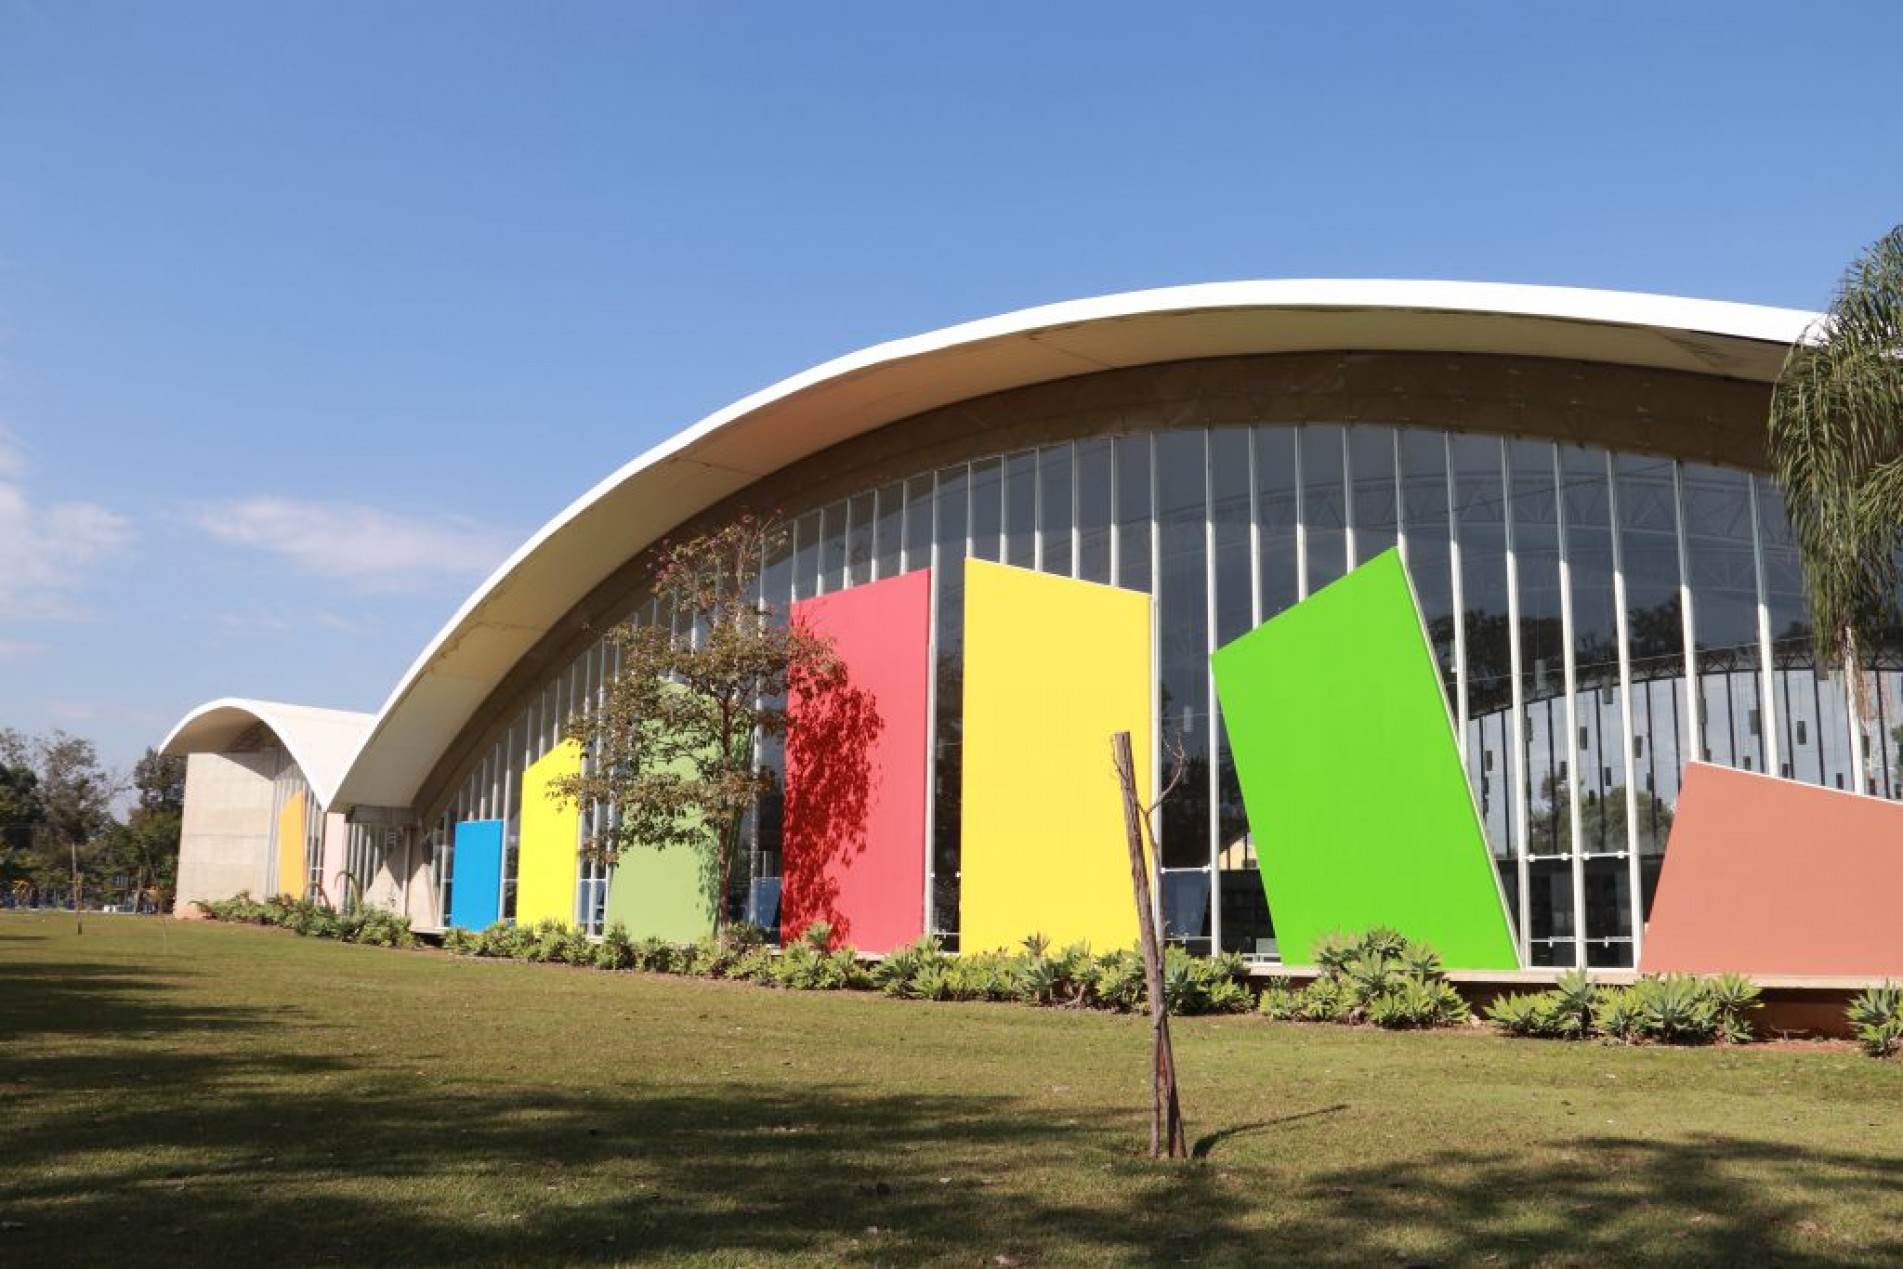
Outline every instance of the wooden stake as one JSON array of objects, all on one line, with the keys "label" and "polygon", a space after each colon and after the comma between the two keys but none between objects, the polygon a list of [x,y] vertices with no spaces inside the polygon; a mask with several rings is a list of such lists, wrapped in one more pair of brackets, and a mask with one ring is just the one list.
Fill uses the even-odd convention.
[{"label": "wooden stake", "polygon": [[1130,735],[1119,731],[1111,740],[1114,761],[1122,791],[1131,873],[1153,1031],[1151,1157],[1188,1158],[1189,1153],[1177,1089],[1164,988],[1162,958],[1153,916],[1146,851],[1147,817],[1138,797]]}]

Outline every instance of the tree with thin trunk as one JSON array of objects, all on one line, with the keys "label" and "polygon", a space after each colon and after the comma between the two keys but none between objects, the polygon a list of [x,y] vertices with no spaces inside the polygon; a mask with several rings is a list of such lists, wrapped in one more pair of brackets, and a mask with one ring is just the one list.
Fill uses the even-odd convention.
[{"label": "tree with thin trunk", "polygon": [[1171,737],[1172,774],[1155,801],[1147,806],[1141,803],[1129,732],[1117,732],[1111,738],[1112,762],[1121,790],[1133,892],[1152,1026],[1152,1111],[1150,1157],[1190,1158],[1190,1152],[1179,1098],[1164,983],[1164,954],[1154,921],[1152,880],[1148,861],[1158,855],[1150,828],[1157,808],[1176,790],[1189,764],[1180,737]]},{"label": "tree with thin trunk", "polygon": [[608,865],[638,849],[703,851],[708,861],[716,933],[725,924],[728,890],[747,812],[775,788],[775,776],[757,761],[756,741],[785,734],[790,722],[785,702],[791,686],[810,699],[844,680],[830,641],[792,622],[761,598],[758,581],[766,557],[785,537],[780,522],[743,517],[703,536],[659,547],[650,582],[661,620],[621,624],[609,636],[620,658],[599,702],[571,718],[567,733],[586,755],[582,771],[553,781],[551,796],[572,806],[606,805],[610,828],[587,847],[591,856]]},{"label": "tree with thin trunk", "polygon": [[[1845,669],[1859,716],[1868,716],[1869,702],[1862,671],[1895,611],[1899,575],[1896,555],[1903,544],[1903,224],[1865,250],[1848,268],[1828,311],[1791,349],[1773,396],[1768,438],[1769,455],[1805,571],[1819,664]],[[1861,745],[1852,745],[1860,769]]]}]

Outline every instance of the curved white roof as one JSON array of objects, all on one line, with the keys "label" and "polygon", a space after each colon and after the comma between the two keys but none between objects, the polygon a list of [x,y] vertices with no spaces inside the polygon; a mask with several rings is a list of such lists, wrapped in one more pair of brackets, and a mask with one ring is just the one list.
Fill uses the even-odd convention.
[{"label": "curved white roof", "polygon": [[223,752],[260,722],[270,729],[302,770],[320,805],[331,808],[339,784],[353,759],[357,756],[377,717],[367,713],[335,710],[256,700],[222,698],[197,707],[178,723],[162,743],[160,753],[180,756],[194,752]]},{"label": "curved white roof", "polygon": [[1669,297],[1565,288],[1445,282],[1291,280],[1220,283],[1129,293],[1033,308],[870,347],[802,372],[730,405],[635,459],[575,501],[513,554],[464,604],[416,660],[389,698],[337,791],[343,804],[408,805],[442,752],[518,659],[614,569],[678,524],[780,468],[880,426],[965,398],[1105,370],[1192,358],[1331,350],[1436,351],[1565,358],[1773,382],[1788,349],[1817,317],[1810,312]]}]

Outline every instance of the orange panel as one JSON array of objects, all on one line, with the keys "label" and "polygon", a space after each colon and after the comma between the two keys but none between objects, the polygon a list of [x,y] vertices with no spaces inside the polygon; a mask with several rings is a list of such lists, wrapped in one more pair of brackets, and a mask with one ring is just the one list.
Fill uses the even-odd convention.
[{"label": "orange panel", "polygon": [[1647,973],[1679,972],[1835,976],[1903,976],[1903,924],[1896,911],[1903,889],[1903,805],[1705,764],[1692,764],[1686,773],[1644,942],[1640,968]]}]

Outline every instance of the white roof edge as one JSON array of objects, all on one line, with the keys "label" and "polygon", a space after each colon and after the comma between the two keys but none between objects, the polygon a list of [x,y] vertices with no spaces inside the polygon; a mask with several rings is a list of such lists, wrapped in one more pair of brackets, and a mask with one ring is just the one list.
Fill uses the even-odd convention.
[{"label": "white roof edge", "polygon": [[478,586],[419,654],[381,707],[362,744],[367,749],[434,660],[480,608],[543,545],[610,492],[741,418],[814,387],[855,373],[967,345],[1067,326],[1139,316],[1252,307],[1299,310],[1356,309],[1526,317],[1539,320],[1693,332],[1725,338],[1789,345],[1804,337],[1820,316],[1810,311],[1644,293],[1539,285],[1426,280],[1352,279],[1282,279],[1206,283],[1118,293],[1035,306],[868,346],[797,373],[735,401],[632,459],[574,500],[519,547]]},{"label": "white roof edge", "polygon": [[227,697],[207,702],[191,710],[173,727],[159,747],[160,754],[184,754],[200,750],[192,738],[195,728],[202,730],[219,714],[241,714],[272,729],[306,777],[321,806],[328,810],[345,775],[360,752],[378,718],[374,714],[259,700]]}]

